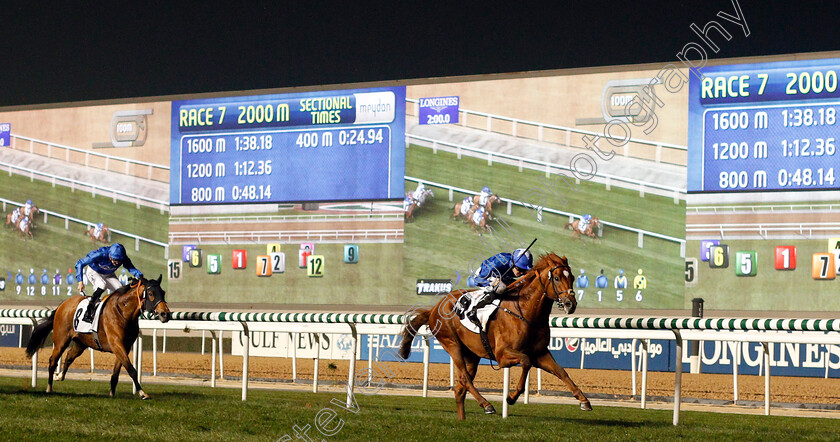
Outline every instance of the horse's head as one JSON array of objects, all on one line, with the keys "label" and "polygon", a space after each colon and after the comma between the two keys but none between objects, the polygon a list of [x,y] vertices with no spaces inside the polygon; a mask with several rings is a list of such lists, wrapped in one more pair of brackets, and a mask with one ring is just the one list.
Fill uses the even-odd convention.
[{"label": "horse's head", "polygon": [[572,314],[576,309],[577,303],[573,286],[575,277],[571,270],[566,257],[559,257],[552,252],[546,255],[542,256],[534,267],[536,271],[543,289],[545,296],[554,301],[564,310],[566,314]]},{"label": "horse's head", "polygon": [[155,316],[163,323],[169,322],[170,317],[170,311],[165,299],[165,292],[161,287],[162,275],[156,280],[155,279],[147,280],[142,277],[141,282],[144,286],[142,294],[140,295],[142,303],[141,307],[142,311],[146,312],[155,317]]}]

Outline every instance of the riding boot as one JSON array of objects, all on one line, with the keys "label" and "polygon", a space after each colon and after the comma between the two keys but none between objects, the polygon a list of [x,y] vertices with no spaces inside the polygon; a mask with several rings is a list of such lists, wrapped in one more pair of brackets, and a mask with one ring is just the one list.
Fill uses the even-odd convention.
[{"label": "riding boot", "polygon": [[485,349],[488,354],[488,359],[492,360],[496,359],[489,342],[486,331],[483,328],[477,316],[477,310],[491,303],[494,299],[495,291],[485,291],[484,297],[477,302],[467,315],[468,318],[475,324],[479,331],[480,338]]},{"label": "riding boot", "polygon": [[477,311],[481,308],[492,302],[494,298],[494,291],[488,291],[489,287],[485,287],[480,290],[483,292],[482,296],[470,310],[466,314],[467,318],[476,325],[478,329],[483,331],[481,324],[477,317]]},{"label": "riding boot", "polygon": [[101,288],[97,288],[92,294],[89,299],[89,303],[86,311],[83,317],[82,321],[92,323],[94,316],[96,304],[104,290]]}]

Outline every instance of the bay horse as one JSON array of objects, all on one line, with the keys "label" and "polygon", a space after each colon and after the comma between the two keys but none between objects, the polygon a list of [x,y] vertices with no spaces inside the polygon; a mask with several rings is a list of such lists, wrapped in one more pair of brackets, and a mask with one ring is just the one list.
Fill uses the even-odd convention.
[{"label": "bay horse", "polygon": [[97,240],[106,243],[110,242],[110,230],[108,226],[103,223],[99,229],[98,236],[96,230],[99,225],[87,229],[84,233],[95,243]]},{"label": "bay horse", "polygon": [[600,238],[596,235],[595,230],[596,226],[600,226],[600,221],[597,217],[593,216],[590,222],[585,231],[581,232],[579,228],[580,223],[580,219],[576,219],[573,221],[565,224],[563,228],[566,229],[571,227],[572,231],[573,231],[572,236],[573,239],[578,239],[583,242],[582,234],[592,238],[599,242],[600,242]]},{"label": "bay horse", "polygon": [[[592,409],[590,402],[572,380],[564,369],[556,363],[548,348],[550,336],[549,329],[549,316],[555,301],[568,314],[574,313],[577,303],[573,287],[574,277],[566,257],[560,257],[552,252],[540,257],[534,267],[510,285],[502,298],[500,309],[487,326],[487,337],[500,368],[522,364],[522,373],[515,391],[505,398],[508,404],[513,405],[524,390],[526,377],[531,367],[535,366],[553,374],[563,381],[580,402],[580,408],[586,412]],[[464,401],[467,390],[473,395],[486,414],[496,413],[494,407],[478,392],[473,383],[480,359],[489,356],[482,343],[479,335],[467,330],[453,311],[459,297],[468,290],[460,289],[447,294],[432,307],[416,310],[417,314],[407,321],[402,333],[402,338],[399,355],[404,359],[408,358],[413,340],[420,327],[427,325],[440,343],[450,355],[458,372],[458,381],[454,390],[459,421],[465,419]],[[502,308],[521,314],[521,319],[512,313],[501,311]]]},{"label": "bay horse", "polygon": [[78,295],[67,299],[43,321],[36,325],[27,344],[26,353],[30,358],[42,345],[52,330],[54,346],[49,362],[49,371],[47,393],[53,393],[53,378],[59,360],[70,344],[74,344],[67,355],[59,380],[63,380],[72,362],[89,347],[104,352],[113,353],[116,357],[111,380],[110,396],[114,398],[121,368],[124,367],[133,381],[141,399],[150,399],[137,380],[137,373],[128,356],[129,350],[134,343],[139,333],[139,317],[142,312],[147,312],[164,323],[170,319],[170,311],[165,300],[165,292],[160,286],[162,275],[157,279],[131,279],[128,285],[121,287],[103,301],[105,304],[102,308],[98,330],[100,349],[92,333],[79,334],[74,331],[74,314],[78,305],[85,297]]}]

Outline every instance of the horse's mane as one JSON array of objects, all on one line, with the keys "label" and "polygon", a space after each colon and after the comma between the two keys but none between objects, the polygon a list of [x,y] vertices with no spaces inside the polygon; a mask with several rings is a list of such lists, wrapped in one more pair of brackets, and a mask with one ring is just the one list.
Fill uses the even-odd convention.
[{"label": "horse's mane", "polygon": [[[127,284],[122,286],[113,292],[112,291],[112,296],[116,296],[125,294],[130,290],[136,287],[136,285],[140,281],[132,277]],[[157,283],[157,280],[145,280],[144,285],[148,287],[152,286],[153,283]]]},{"label": "horse's mane", "polygon": [[551,252],[541,255],[530,271],[538,271],[547,270],[554,267],[559,265],[563,265],[567,266],[568,264],[567,260],[565,256],[560,257],[553,252]]},{"label": "horse's mane", "polygon": [[134,287],[129,283],[119,288],[112,293],[111,296],[117,296],[122,295],[126,293]]}]

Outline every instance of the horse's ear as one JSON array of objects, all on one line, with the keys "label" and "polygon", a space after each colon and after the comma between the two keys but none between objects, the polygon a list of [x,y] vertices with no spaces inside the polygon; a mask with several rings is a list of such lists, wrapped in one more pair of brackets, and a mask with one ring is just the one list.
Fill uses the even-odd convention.
[{"label": "horse's ear", "polygon": [[157,281],[159,284],[162,282],[162,274],[159,274],[159,279],[158,277]]}]

